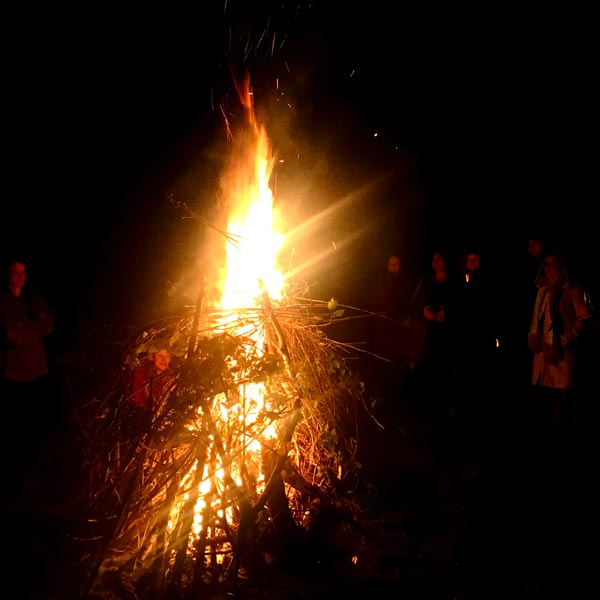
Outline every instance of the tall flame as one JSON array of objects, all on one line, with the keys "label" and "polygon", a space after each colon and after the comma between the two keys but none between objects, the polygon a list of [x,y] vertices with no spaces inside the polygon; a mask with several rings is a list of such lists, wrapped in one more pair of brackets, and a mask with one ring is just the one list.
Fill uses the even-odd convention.
[{"label": "tall flame", "polygon": [[[227,225],[226,266],[221,269],[219,287],[221,291],[220,308],[225,309],[222,317],[216,319],[218,326],[258,342],[261,332],[249,324],[235,318],[240,309],[257,305],[266,290],[270,299],[281,299],[285,277],[277,268],[277,258],[284,241],[284,235],[279,230],[279,218],[274,206],[270,180],[275,162],[264,127],[257,124],[252,104],[248,81],[240,94],[250,125],[236,140],[229,166],[225,171],[221,180],[227,212]],[[265,408],[265,390],[263,382],[245,382],[239,389],[244,402],[232,404],[226,393],[219,393],[215,398],[212,417],[215,423],[229,423],[239,434],[241,446],[230,452],[243,452],[244,469],[252,474],[258,488],[264,484],[264,475],[261,470],[261,459],[265,443],[276,437],[274,424],[265,422],[256,430],[254,426]],[[231,475],[238,486],[243,487],[239,465],[234,459],[230,464],[215,464],[217,468],[212,478],[204,474],[194,515],[195,530],[197,534],[204,525],[202,515],[208,488],[215,482],[225,489],[225,471]],[[221,495],[213,493],[211,502],[219,504]],[[226,511],[230,521],[233,517],[230,507]]]},{"label": "tall flame", "polygon": [[[275,162],[269,144],[265,128],[257,125],[251,103],[247,100],[244,104],[247,110],[251,126],[252,140],[241,149],[239,160],[233,161],[224,184],[228,206],[228,218],[227,231],[231,241],[227,246],[226,272],[222,274],[222,288],[221,307],[226,308],[246,306],[265,288],[271,298],[280,299],[285,278],[277,269],[276,259],[284,240],[284,235],[278,231],[278,217],[273,205],[273,195],[270,185],[270,179]],[[247,99],[252,94],[246,89]]]}]

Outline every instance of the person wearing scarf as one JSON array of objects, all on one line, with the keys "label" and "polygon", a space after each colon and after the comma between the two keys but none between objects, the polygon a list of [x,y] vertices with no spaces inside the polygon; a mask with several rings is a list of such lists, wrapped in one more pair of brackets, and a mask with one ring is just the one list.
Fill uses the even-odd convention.
[{"label": "person wearing scarf", "polygon": [[533,354],[531,383],[549,402],[550,417],[555,425],[571,425],[575,416],[569,393],[573,386],[577,355],[577,341],[585,326],[587,309],[584,300],[583,287],[570,283],[566,266],[560,251],[551,251],[545,258],[541,269],[536,280],[538,286],[528,338],[528,345]]}]

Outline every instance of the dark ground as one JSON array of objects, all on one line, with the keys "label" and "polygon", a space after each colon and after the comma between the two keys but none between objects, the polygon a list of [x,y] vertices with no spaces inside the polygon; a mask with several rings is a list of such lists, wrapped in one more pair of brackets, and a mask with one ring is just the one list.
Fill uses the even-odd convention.
[{"label": "dark ground", "polygon": [[[534,428],[523,416],[524,390],[514,389],[514,383],[503,381],[492,390],[498,402],[476,420],[463,426],[446,419],[436,421],[417,404],[415,392],[408,384],[401,394],[374,409],[385,428],[380,428],[366,412],[361,413],[359,452],[363,481],[357,493],[364,508],[364,539],[355,565],[350,560],[353,550],[327,548],[318,566],[305,574],[274,574],[260,590],[250,588],[236,595],[243,598],[311,599],[335,597],[424,598],[455,599],[498,597],[584,597],[584,591],[597,584],[596,544],[595,463],[593,458],[597,444],[589,426],[581,426],[569,436]],[[82,575],[79,564],[87,549],[78,537],[82,478],[79,431],[67,405],[51,426],[38,460],[32,465],[19,490],[7,490],[3,498],[9,570],[4,580],[14,590],[10,598],[67,600],[78,597]],[[55,393],[84,401],[86,392],[81,371],[65,365],[54,373]]]}]

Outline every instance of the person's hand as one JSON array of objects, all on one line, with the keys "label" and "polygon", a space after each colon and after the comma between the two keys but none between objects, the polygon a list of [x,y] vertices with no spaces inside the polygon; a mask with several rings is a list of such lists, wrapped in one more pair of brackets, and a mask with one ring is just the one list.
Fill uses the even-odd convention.
[{"label": "person's hand", "polygon": [[436,315],[431,311],[431,307],[429,306],[425,306],[424,309],[423,313],[425,318],[430,321],[436,320]]},{"label": "person's hand", "polygon": [[445,318],[445,312],[443,306],[439,311],[435,313],[434,317],[436,322],[444,322]]}]

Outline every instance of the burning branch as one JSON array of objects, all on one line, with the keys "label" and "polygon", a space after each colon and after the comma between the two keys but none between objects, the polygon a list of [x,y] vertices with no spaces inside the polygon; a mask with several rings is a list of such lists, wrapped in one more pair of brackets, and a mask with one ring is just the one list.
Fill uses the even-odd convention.
[{"label": "burning branch", "polygon": [[[245,336],[235,336],[217,327],[199,331],[193,355],[183,349],[179,365],[173,372],[173,383],[156,403],[153,415],[141,415],[126,404],[125,372],[118,375],[107,397],[101,402],[87,428],[90,487],[89,521],[95,537],[100,538],[88,584],[90,592],[100,585],[151,585],[159,598],[165,589],[184,589],[192,579],[197,587],[207,586],[207,578],[221,583],[232,580],[241,568],[251,572],[267,556],[285,558],[285,553],[302,547],[314,500],[328,499],[333,505],[353,505],[344,495],[344,482],[354,482],[357,473],[355,408],[360,404],[360,385],[345,366],[338,349],[314,323],[315,307],[290,301],[274,306],[265,294],[261,309],[235,311],[243,317],[244,330],[265,331],[267,348]],[[167,325],[169,339],[179,340],[193,333],[199,321],[217,323],[226,315],[204,308],[201,319],[195,313]],[[130,349],[134,357],[140,339]]]},{"label": "burning branch", "polygon": [[[283,293],[283,277],[275,268],[275,259],[284,237],[276,232],[269,178],[274,164],[264,130],[256,122],[248,80],[240,88],[240,98],[247,113],[252,142],[235,154],[230,167],[240,173],[223,178],[223,195],[229,212],[226,238],[227,264],[216,287],[222,291],[220,301],[209,305],[203,284],[192,312],[149,329],[133,342],[120,373],[84,423],[90,484],[88,515],[91,537],[99,541],[92,554],[85,594],[110,589],[119,597],[138,595],[145,598],[198,597],[210,586],[235,581],[241,568],[249,574],[302,552],[316,499],[353,513],[346,484],[354,485],[358,469],[356,411],[362,400],[362,387],[347,367],[339,346],[327,339],[322,328],[331,314],[325,306]],[[166,341],[175,360],[150,412],[136,410],[127,402],[129,369],[139,360],[140,349],[159,336]]]}]

